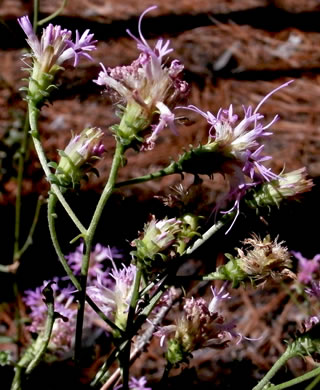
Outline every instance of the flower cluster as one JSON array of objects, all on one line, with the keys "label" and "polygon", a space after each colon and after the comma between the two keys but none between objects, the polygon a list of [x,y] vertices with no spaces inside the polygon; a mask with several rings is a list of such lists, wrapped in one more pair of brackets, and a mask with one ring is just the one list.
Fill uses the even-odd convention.
[{"label": "flower cluster", "polygon": [[212,288],[213,298],[209,303],[202,298],[186,298],[181,315],[174,324],[162,327],[154,334],[161,338],[161,346],[168,335],[173,334],[168,340],[168,345],[166,357],[171,364],[178,364],[188,359],[191,353],[201,348],[208,347],[222,348],[234,337],[241,336],[234,331],[235,325],[225,323],[223,316],[217,311],[219,303],[223,300],[231,298],[229,293],[225,292],[223,287],[218,291]]},{"label": "flower cluster", "polygon": [[44,27],[40,41],[34,32],[28,16],[24,16],[17,20],[27,37],[27,41],[31,49],[31,56],[33,60],[33,64],[29,88],[29,98],[33,99],[36,105],[43,101],[48,95],[48,89],[52,82],[57,72],[69,63],[76,67],[80,57],[85,57],[91,60],[92,59],[88,52],[95,50],[97,41],[93,40],[93,34],[89,34],[89,30],[86,30],[80,38],[79,31],[76,31],[76,39],[74,43],[71,39],[71,30],[63,29],[59,25],[55,26],[50,23],[45,29]]},{"label": "flower cluster", "polygon": [[101,64],[103,70],[99,73],[99,77],[95,82],[99,85],[105,86],[108,90],[115,91],[123,102],[125,106],[120,124],[114,127],[116,134],[125,144],[129,145],[136,140],[142,143],[141,133],[152,127],[152,132],[143,143],[143,148],[148,149],[152,149],[158,134],[164,127],[168,126],[175,134],[176,132],[174,121],[175,116],[172,110],[176,105],[178,101],[185,97],[189,90],[187,83],[180,78],[183,70],[183,65],[177,60],[172,61],[169,67],[165,65],[164,59],[173,49],[169,48],[169,41],[165,42],[160,38],[153,49],[149,45],[143,36],[141,30],[141,23],[145,14],[157,6],[153,6],[144,11],[140,17],[138,28],[140,40],[128,31],[129,35],[137,41],[137,47],[141,53],[139,57],[129,66],[119,66],[115,68],[106,68]]}]

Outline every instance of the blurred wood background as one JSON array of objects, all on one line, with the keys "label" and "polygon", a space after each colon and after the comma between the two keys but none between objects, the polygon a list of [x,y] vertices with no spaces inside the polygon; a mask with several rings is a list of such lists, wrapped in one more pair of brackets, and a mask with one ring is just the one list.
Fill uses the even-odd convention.
[{"label": "blurred wood background", "polygon": [[[90,185],[99,189],[108,172],[115,142],[107,128],[117,121],[113,111],[112,102],[92,80],[97,78],[101,62],[107,66],[128,64],[139,55],[135,43],[126,33],[127,27],[136,35],[138,16],[149,6],[156,4],[159,8],[147,14],[143,21],[142,28],[144,35],[152,43],[160,36],[170,40],[174,50],[171,58],[178,58],[185,66],[185,77],[193,87],[188,103],[197,105],[203,110],[209,110],[216,113],[220,107],[228,107],[231,102],[241,115],[243,105],[256,105],[266,94],[286,80],[293,79],[294,83],[271,97],[260,110],[268,122],[277,113],[281,119],[273,126],[274,136],[267,141],[266,151],[274,156],[271,165],[278,173],[284,165],[288,171],[305,165],[312,177],[320,176],[320,107],[318,103],[320,96],[320,33],[319,29],[320,3],[316,0],[194,0],[173,1],[169,0],[119,0],[70,0],[62,13],[54,22],[70,29],[77,29],[82,32],[89,27],[99,41],[97,50],[93,52],[94,62],[82,62],[76,70],[69,69],[60,76],[61,86],[52,99],[52,104],[43,109],[40,121],[41,130],[49,158],[55,159],[57,148],[62,149],[68,141],[71,129],[76,132],[80,131],[86,126],[98,126],[106,131],[105,144],[108,151],[106,159],[100,164],[101,178],[92,180]],[[33,1],[11,0],[1,0],[0,5],[0,137],[4,146],[2,153],[2,176],[5,189],[10,192],[13,183],[6,182],[10,153],[6,147],[15,144],[25,107],[18,89],[26,83],[21,79],[28,76],[22,69],[21,56],[26,45],[24,35],[15,19],[23,15],[32,14]],[[184,146],[207,141],[207,125],[199,116],[190,113],[191,125],[179,127],[180,135],[176,137],[166,130],[161,134],[155,151],[137,154],[133,151],[129,155],[129,164],[120,171],[121,179],[133,177],[167,165],[170,156],[176,157]],[[27,173],[25,191],[36,191],[35,170],[41,175],[38,163],[35,158]],[[59,7],[60,2],[56,0],[40,0],[40,18],[47,16]],[[167,178],[159,182],[146,184],[146,188],[154,190],[174,183],[175,178]]]}]

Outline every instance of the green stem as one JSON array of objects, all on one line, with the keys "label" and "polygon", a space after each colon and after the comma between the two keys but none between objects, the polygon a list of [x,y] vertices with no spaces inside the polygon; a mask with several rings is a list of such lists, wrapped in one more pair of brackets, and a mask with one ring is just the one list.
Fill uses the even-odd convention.
[{"label": "green stem", "polygon": [[186,254],[189,255],[191,254],[202,245],[213,235],[217,232],[235,217],[236,212],[234,211],[224,215],[218,222],[213,225],[203,234],[201,238],[197,239],[192,246],[187,249]]},{"label": "green stem", "polygon": [[90,257],[94,235],[106,203],[111,195],[113,191],[119,167],[120,167],[123,160],[123,155],[126,147],[119,142],[117,142],[114,156],[109,176],[108,181],[101,195],[96,208],[88,229],[84,238],[84,247],[85,251],[82,262],[80,283],[81,285],[81,289],[79,295],[79,307],[77,315],[77,319],[75,343],[75,361],[79,363],[80,359],[81,346],[82,342],[82,331],[84,315],[84,310],[86,293],[87,277]]},{"label": "green stem", "polygon": [[57,10],[47,17],[42,19],[43,20],[38,21],[37,25],[40,26],[47,23],[59,15],[63,10],[67,3],[67,0],[63,0],[62,4]]},{"label": "green stem", "polygon": [[[48,219],[50,235],[57,255],[66,273],[77,290],[81,292],[81,284],[73,273],[66,260],[62,251],[58,240],[56,231],[55,226],[55,218],[56,216],[55,211],[55,207],[57,202],[57,198],[55,194],[50,194],[48,202]],[[104,321],[113,329],[120,333],[123,331],[118,327],[110,320],[104,314],[92,300],[87,294],[85,299],[92,308],[100,317]]]},{"label": "green stem", "polygon": [[33,242],[33,236],[39,217],[41,207],[44,201],[43,197],[40,195],[38,198],[35,211],[34,217],[27,237],[24,244],[20,250],[18,251],[17,256],[18,260],[20,260],[20,259],[23,254]]},{"label": "green stem", "polygon": [[37,31],[38,23],[39,5],[39,0],[34,0],[33,5],[33,30],[36,34]]},{"label": "green stem", "polygon": [[315,387],[320,381],[320,375],[319,375],[304,389],[307,390],[313,390]]},{"label": "green stem", "polygon": [[55,227],[55,219],[56,217],[55,208],[57,201],[57,197],[55,194],[51,193],[48,200],[48,220],[49,230],[52,242],[57,255],[66,273],[75,287],[80,291],[81,287],[80,283],[72,271],[68,264],[60,247]]},{"label": "green stem", "polygon": [[160,178],[169,175],[178,173],[182,173],[181,172],[177,167],[177,163],[173,161],[170,165],[156,172],[152,173],[139,177],[125,181],[120,182],[115,184],[115,188],[119,188],[124,186],[136,184]]},{"label": "green stem", "polygon": [[262,390],[264,387],[277,372],[289,359],[297,355],[296,354],[295,350],[294,352],[289,346],[286,351],[284,353],[274,364],[268,372],[262,379],[253,389],[254,390]]},{"label": "green stem", "polygon": [[[126,330],[127,334],[131,333],[134,317],[136,310],[137,303],[139,298],[139,292],[141,279],[142,275],[142,271],[140,267],[138,267],[135,277],[132,293],[129,310],[127,319]],[[122,376],[122,382],[123,390],[128,390],[129,374],[130,362],[131,342],[128,342],[124,351],[120,356]]]},{"label": "green stem", "polygon": [[18,255],[19,251],[20,230],[21,214],[21,205],[22,187],[25,159],[27,151],[29,125],[28,112],[26,116],[23,129],[23,133],[19,155],[18,165],[17,186],[17,190],[15,206],[15,222],[14,243],[14,247],[13,262],[18,261],[19,257]]},{"label": "green stem", "polygon": [[134,324],[130,332],[126,334],[126,340],[123,341],[118,348],[115,348],[105,362],[98,372],[93,380],[90,385],[93,387],[97,386],[104,377],[106,373],[109,369],[113,363],[121,354],[126,348],[127,344],[131,342],[131,338],[136,334],[150,314],[156,305],[166,289],[165,285],[167,281],[167,277],[163,279],[163,280],[157,290],[151,298],[149,303],[143,310],[139,315]]},{"label": "green stem", "polygon": [[[50,179],[51,172],[49,167],[47,161],[42,145],[39,139],[38,127],[37,123],[39,114],[39,110],[35,106],[32,101],[29,101],[29,118],[31,133],[36,151],[41,165],[45,173],[47,179],[50,183],[49,177]],[[86,235],[87,231],[74,213],[65,199],[59,188],[55,183],[51,183],[51,188],[57,197],[69,216],[82,234]]]},{"label": "green stem", "polygon": [[[46,303],[48,309],[46,322],[44,326],[44,329],[39,335],[35,341],[25,352],[17,364],[15,370],[15,375],[12,383],[11,390],[22,390],[22,376],[25,374],[29,375],[37,366],[41,361],[48,346],[50,339],[55,319],[54,305],[53,294],[51,287],[47,286]],[[50,299],[47,298],[50,293]]]},{"label": "green stem", "polygon": [[[317,368],[303,375],[288,381],[275,386],[272,386],[268,389],[271,390],[281,390],[295,385],[312,378],[320,374],[320,367],[317,367]],[[318,377],[318,381],[317,384],[319,382],[320,378],[319,380],[320,377]],[[309,387],[305,389],[308,390]]]}]

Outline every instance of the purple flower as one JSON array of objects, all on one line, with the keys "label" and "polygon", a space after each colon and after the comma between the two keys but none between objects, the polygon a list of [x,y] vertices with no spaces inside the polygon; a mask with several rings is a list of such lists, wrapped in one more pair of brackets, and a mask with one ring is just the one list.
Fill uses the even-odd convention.
[{"label": "purple flower", "polygon": [[91,299],[97,304],[104,314],[112,319],[116,325],[122,329],[125,329],[127,319],[127,315],[131,299],[133,284],[136,273],[136,268],[134,264],[127,267],[123,265],[121,269],[117,268],[113,261],[113,269],[110,275],[114,280],[114,284],[110,288],[104,286],[99,276],[97,282],[87,288],[87,292]]},{"label": "purple flower", "polygon": [[227,213],[235,209],[237,210],[236,217],[238,217],[240,201],[249,188],[263,182],[279,179],[279,175],[277,175],[264,166],[264,162],[272,158],[262,154],[264,147],[261,143],[261,139],[273,134],[267,130],[279,119],[277,114],[269,124],[262,124],[261,120],[265,117],[258,112],[263,103],[274,93],[280,89],[289,85],[292,81],[283,84],[272,91],[265,97],[262,100],[254,110],[250,106],[247,108],[243,107],[244,115],[243,119],[238,120],[238,116],[233,113],[233,107],[231,104],[228,109],[220,109],[215,117],[210,111],[204,112],[195,106],[191,105],[185,108],[196,112],[205,118],[210,126],[208,143],[203,148],[207,151],[212,150],[213,153],[220,154],[223,158],[220,168],[222,174],[228,176],[230,185],[229,194],[219,201],[215,211],[221,208],[222,204],[228,200],[234,201],[234,205]]},{"label": "purple flower", "polygon": [[[72,33],[66,29],[62,29],[60,25],[54,26],[50,23],[45,29],[44,27],[40,41],[39,40],[34,32],[28,16],[24,16],[18,19],[18,22],[25,33],[27,37],[27,41],[32,51],[31,55],[41,70],[41,72],[48,73],[55,72],[60,67],[66,64],[68,61],[73,59],[73,66],[77,66],[79,59],[81,56],[92,59],[88,52],[96,49],[95,45],[97,41],[93,40],[93,34],[89,34],[89,30],[86,30],[80,38],[78,30],[76,33],[76,42],[70,40]],[[54,66],[59,67],[53,70]]]},{"label": "purple flower", "polygon": [[134,377],[131,377],[129,381],[129,389],[132,390],[151,390],[151,388],[150,387],[146,387],[147,383],[147,381],[145,377],[142,377],[138,379]]},{"label": "purple flower", "polygon": [[159,39],[153,49],[148,44],[142,34],[141,29],[141,23],[143,18],[146,13],[156,8],[156,5],[144,11],[140,17],[138,26],[139,38],[136,37],[128,30],[129,35],[137,42],[137,47],[141,52],[140,56],[128,66],[120,66],[113,68],[106,68],[101,64],[102,70],[99,74],[98,79],[94,81],[99,85],[103,85],[108,89],[117,93],[126,105],[121,122],[116,131],[118,135],[125,139],[133,140],[137,138],[138,134],[152,125],[152,133],[144,142],[142,149],[152,149],[158,134],[164,127],[168,126],[176,134],[176,130],[174,124],[175,116],[172,111],[178,101],[188,94],[189,88],[186,82],[181,79],[181,74],[184,68],[182,64],[176,60],[172,61],[169,67],[165,65],[164,59],[173,49],[169,48],[170,42]]},{"label": "purple flower", "polygon": [[311,287],[305,289],[305,292],[311,296],[313,296],[319,299],[320,299],[320,282],[318,281],[311,281]]},{"label": "purple flower", "polygon": [[223,316],[217,311],[218,303],[225,299],[230,299],[229,293],[225,292],[223,286],[219,291],[212,289],[213,296],[212,300],[208,303],[202,298],[186,298],[182,313],[175,323],[161,328],[154,334],[161,338],[160,344],[163,345],[164,339],[171,334],[174,336],[168,339],[168,346],[167,359],[173,364],[179,363],[187,358],[195,350],[208,346],[220,348],[226,345],[231,338],[239,337],[239,333],[234,331],[235,325],[234,323],[225,324]]},{"label": "purple flower", "polygon": [[[105,286],[109,286],[113,284],[113,281],[110,277],[109,273],[110,269],[105,266],[105,260],[113,261],[113,259],[119,259],[123,257],[116,248],[107,246],[106,248],[98,242],[91,253],[88,274],[88,283],[90,284],[96,281],[98,277],[101,283]],[[82,262],[83,254],[83,243],[81,243],[76,249],[73,253],[71,253],[66,257],[71,268],[75,274],[80,274]]]},{"label": "purple flower", "polygon": [[306,284],[310,283],[313,279],[314,273],[318,272],[320,269],[319,264],[320,258],[320,254],[316,255],[312,260],[309,260],[302,256],[303,255],[299,252],[292,251],[291,253],[298,259],[298,272],[297,277],[300,282]]},{"label": "purple flower", "polygon": [[[129,390],[151,390],[151,388],[150,387],[146,387],[147,383],[147,381],[145,377],[144,376],[138,379],[134,377],[131,377],[128,384],[129,386]],[[114,390],[119,390],[123,388],[123,385],[119,385],[114,388]]]}]

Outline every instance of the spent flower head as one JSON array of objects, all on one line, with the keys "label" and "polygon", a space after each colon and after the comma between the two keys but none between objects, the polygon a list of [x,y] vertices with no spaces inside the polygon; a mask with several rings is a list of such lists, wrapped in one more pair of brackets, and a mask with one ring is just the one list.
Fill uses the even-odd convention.
[{"label": "spent flower head", "polygon": [[267,280],[271,279],[278,281],[285,279],[295,279],[295,274],[290,270],[292,263],[287,247],[283,246],[283,241],[278,243],[277,238],[273,241],[268,234],[264,239],[260,239],[257,235],[253,234],[252,237],[242,241],[248,247],[244,249],[237,248],[238,255],[235,257],[230,254],[225,254],[229,261],[224,265],[218,267],[216,271],[203,278],[209,280],[219,279],[232,281],[233,287],[237,287],[242,282],[249,281],[264,284]]},{"label": "spent flower head", "polygon": [[97,160],[100,159],[105,150],[103,143],[102,144],[103,131],[98,128],[86,128],[79,134],[73,135],[69,143],[66,147],[64,151],[59,151],[60,156],[60,160],[57,166],[57,170],[55,178],[58,184],[64,187],[68,187],[70,186],[75,187],[79,185],[81,179],[86,177],[86,172],[90,171],[97,172],[92,168],[92,164]]},{"label": "spent flower head", "polygon": [[[112,127],[116,134],[125,144],[129,145],[136,140],[143,143],[143,149],[152,149],[158,134],[166,125],[175,133],[175,116],[172,110],[180,100],[188,94],[189,89],[187,83],[180,78],[184,67],[178,60],[171,61],[170,67],[166,65],[165,58],[173,49],[169,48],[170,42],[159,39],[154,48],[150,47],[142,34],[141,27],[142,19],[146,13],[157,7],[153,6],[145,10],[140,17],[138,25],[139,38],[135,37],[128,29],[127,33],[137,42],[137,48],[141,53],[139,57],[128,66],[118,66],[114,68],[106,68],[101,64],[102,70],[95,82],[99,85],[105,86],[107,90],[116,92],[124,107],[120,124]],[[151,128],[151,134],[143,142],[142,133]]]},{"label": "spent flower head", "polygon": [[28,16],[24,16],[18,19],[18,22],[25,33],[27,37],[27,41],[31,49],[31,53],[27,55],[33,59],[28,95],[33,100],[36,105],[43,102],[44,98],[48,96],[48,90],[53,82],[56,73],[64,66],[71,64],[76,67],[81,56],[93,60],[88,52],[96,49],[95,45],[97,41],[93,40],[93,34],[89,34],[89,30],[87,30],[80,36],[77,30],[75,43],[71,40],[72,32],[66,29],[62,29],[61,26],[49,24],[42,32],[40,41],[34,32]]}]

